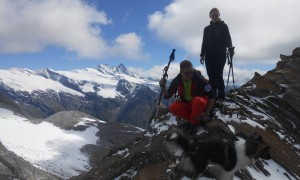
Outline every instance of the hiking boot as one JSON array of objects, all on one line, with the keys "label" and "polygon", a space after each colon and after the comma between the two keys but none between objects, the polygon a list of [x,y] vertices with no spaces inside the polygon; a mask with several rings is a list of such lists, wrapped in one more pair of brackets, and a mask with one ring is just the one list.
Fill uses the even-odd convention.
[{"label": "hiking boot", "polygon": [[184,131],[188,131],[189,130],[191,125],[189,121],[185,121],[187,122],[184,122],[179,125],[178,124],[178,128]]},{"label": "hiking boot", "polygon": [[189,133],[190,135],[195,134],[197,134],[199,125],[195,124],[191,124],[189,128]]},{"label": "hiking boot", "polygon": [[210,112],[209,111],[209,116],[211,119],[216,118],[218,117],[216,113],[215,108],[212,108]]},{"label": "hiking boot", "polygon": [[225,93],[224,89],[222,90],[218,89],[218,91],[217,100],[221,99],[225,99]]},{"label": "hiking boot", "polygon": [[207,117],[209,118],[201,119],[200,121],[200,125],[206,126],[205,125],[213,120],[211,117]]},{"label": "hiking boot", "polygon": [[218,107],[222,107],[224,103],[224,99],[217,99],[215,102],[215,106]]}]

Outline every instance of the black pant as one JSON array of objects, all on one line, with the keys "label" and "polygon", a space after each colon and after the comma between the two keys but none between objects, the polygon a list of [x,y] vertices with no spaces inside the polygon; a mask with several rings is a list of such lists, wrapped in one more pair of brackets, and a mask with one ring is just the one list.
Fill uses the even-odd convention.
[{"label": "black pant", "polygon": [[225,88],[223,76],[223,71],[226,61],[226,53],[206,53],[205,59],[205,63],[207,72],[209,79],[209,81],[212,87],[217,94],[218,91],[218,96],[216,97],[224,99],[225,97]]}]

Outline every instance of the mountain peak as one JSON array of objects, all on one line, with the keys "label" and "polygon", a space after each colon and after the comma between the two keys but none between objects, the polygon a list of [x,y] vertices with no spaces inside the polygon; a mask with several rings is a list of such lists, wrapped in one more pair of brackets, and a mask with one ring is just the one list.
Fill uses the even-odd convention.
[{"label": "mountain peak", "polygon": [[121,63],[122,64],[119,64],[116,68],[115,66],[115,71],[118,72],[126,74],[130,74],[129,73],[126,67]]},{"label": "mountain peak", "polygon": [[98,68],[97,69],[101,72],[108,74],[122,73],[126,74],[130,74],[125,66],[122,63],[117,66],[114,66],[110,67],[110,66],[106,64],[102,64],[98,65]]}]

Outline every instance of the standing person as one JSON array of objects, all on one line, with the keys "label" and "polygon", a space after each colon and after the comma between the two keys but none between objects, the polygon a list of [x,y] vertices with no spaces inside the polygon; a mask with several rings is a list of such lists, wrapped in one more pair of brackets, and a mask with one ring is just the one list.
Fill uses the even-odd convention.
[{"label": "standing person", "polygon": [[180,63],[180,73],[172,80],[170,85],[168,89],[166,87],[166,79],[161,79],[159,83],[162,88],[163,95],[165,99],[170,99],[178,90],[179,99],[169,106],[169,111],[175,115],[183,118],[189,121],[195,127],[200,124],[210,121],[209,113],[212,108],[214,104],[215,99],[215,94],[213,90],[207,80],[202,76],[201,72],[193,68],[192,62],[185,60]]},{"label": "standing person", "polygon": [[210,83],[212,87],[217,95],[217,99],[224,100],[225,96],[225,88],[223,76],[223,71],[226,61],[226,47],[233,56],[233,51],[231,38],[228,27],[220,18],[220,11],[216,8],[212,8],[209,14],[211,19],[210,23],[204,30],[202,45],[200,56],[200,63],[204,65],[204,60],[205,62],[206,68]]}]

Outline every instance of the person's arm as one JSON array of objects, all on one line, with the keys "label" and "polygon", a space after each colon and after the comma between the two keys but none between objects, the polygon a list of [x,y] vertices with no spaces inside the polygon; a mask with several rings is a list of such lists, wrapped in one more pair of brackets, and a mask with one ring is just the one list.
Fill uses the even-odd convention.
[{"label": "person's arm", "polygon": [[209,83],[208,80],[205,79],[204,76],[199,76],[200,80],[201,84],[202,82],[202,87],[206,96],[208,97],[208,102],[205,110],[197,119],[201,121],[201,119],[205,120],[209,119],[209,114],[213,107],[215,102],[215,93],[213,89]]},{"label": "person's arm", "polygon": [[204,114],[207,114],[207,116],[212,109],[214,105],[215,101],[216,100],[212,98],[208,100],[208,103],[205,112],[204,110]]},{"label": "person's arm", "polygon": [[215,99],[212,98],[208,100],[208,103],[206,109],[197,119],[201,121],[202,120],[208,120],[210,118],[209,114],[213,107],[215,102]]},{"label": "person's arm", "polygon": [[226,46],[227,48],[231,48],[232,46],[232,41],[228,26],[225,24],[225,32],[224,36],[225,34]]},{"label": "person's arm", "polygon": [[161,88],[162,92],[162,96],[163,95],[165,99],[169,99],[170,98],[174,95],[177,90],[176,87],[177,87],[175,77],[175,79],[172,80],[170,85],[168,89],[166,86],[166,84],[167,80],[162,78],[159,83],[159,84],[162,89]]},{"label": "person's arm", "polygon": [[[164,98],[168,96],[167,87],[166,88],[166,84],[165,82],[163,86],[161,86],[162,90],[162,93]],[[166,80],[165,79],[165,81],[166,81]]]},{"label": "person's arm", "polygon": [[206,38],[207,40],[206,30],[205,29],[207,28],[205,28],[203,33],[203,37],[201,49],[200,58],[200,63],[203,64],[204,64],[204,58],[206,50],[206,45],[207,47],[206,43],[207,45],[206,40],[207,42]]},{"label": "person's arm", "polygon": [[159,84],[161,88],[163,97],[167,97],[168,93],[167,91],[166,84],[167,80],[163,78],[161,78],[161,81],[160,79]]},{"label": "person's arm", "polygon": [[203,64],[204,64],[205,61],[204,56],[200,56],[200,63]]}]

